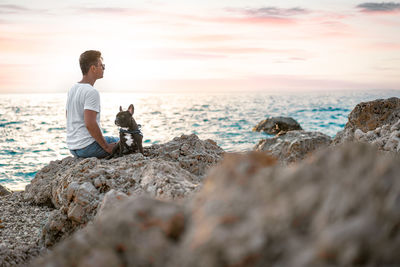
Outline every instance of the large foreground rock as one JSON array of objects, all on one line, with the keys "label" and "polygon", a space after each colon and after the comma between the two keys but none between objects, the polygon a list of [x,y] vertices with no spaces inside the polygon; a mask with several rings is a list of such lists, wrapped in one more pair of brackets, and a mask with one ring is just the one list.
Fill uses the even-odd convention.
[{"label": "large foreground rock", "polygon": [[377,146],[380,150],[393,151],[397,152],[399,149],[399,139],[400,103],[400,99],[395,97],[387,99],[380,99],[368,102],[363,102],[357,105],[350,113],[344,130],[339,132],[334,139],[334,144],[339,144],[347,142],[358,141],[372,143]]},{"label": "large foreground rock", "polygon": [[261,140],[254,148],[257,151],[263,151],[277,158],[282,162],[286,163],[290,163],[298,161],[304,159],[308,155],[313,152],[317,150],[328,146],[331,142],[331,138],[323,133],[317,132],[295,131],[290,131],[283,135],[278,136],[271,138]]},{"label": "large foreground rock", "polygon": [[93,224],[73,235],[71,239],[60,244],[49,255],[35,262],[32,266],[109,266],[113,265],[136,266],[339,266],[397,266],[400,262],[400,217],[399,206],[400,184],[400,159],[381,154],[373,147],[365,144],[346,144],[315,153],[313,157],[296,165],[286,166],[274,165],[274,160],[263,153],[254,152],[246,155],[228,154],[220,165],[212,170],[206,179],[203,187],[190,202],[182,205],[143,198],[127,198],[125,203],[95,219]]},{"label": "large foreground rock", "polygon": [[71,239],[58,245],[54,252],[46,259],[35,262],[33,266],[66,266],[98,267],[121,266],[165,266],[165,263],[171,262],[173,254],[170,253],[175,249],[184,231],[185,221],[185,216],[182,207],[175,204],[160,201],[143,196],[141,197],[131,197],[119,205],[117,209],[112,210],[95,220],[93,225],[90,225],[82,231],[78,231]]},{"label": "large foreground rock", "polygon": [[268,134],[274,135],[279,134],[283,134],[289,131],[298,130],[302,130],[301,126],[300,125],[297,121],[290,117],[272,117],[264,120],[258,123],[253,129],[253,131],[261,132],[262,131]]},{"label": "large foreground rock", "polygon": [[25,199],[36,204],[45,204],[55,207],[42,231],[42,243],[47,246],[51,246],[77,229],[83,227],[94,218],[99,210],[106,209],[102,206],[112,206],[118,199],[122,200],[130,195],[147,195],[157,199],[164,199],[181,201],[193,193],[198,188],[207,169],[221,159],[223,150],[210,140],[202,141],[195,135],[184,135],[164,145],[159,145],[145,148],[145,157],[141,154],[133,154],[109,160],[92,158],[84,159],[75,159],[71,157],[58,161],[53,162],[48,166],[39,171],[25,191]]}]

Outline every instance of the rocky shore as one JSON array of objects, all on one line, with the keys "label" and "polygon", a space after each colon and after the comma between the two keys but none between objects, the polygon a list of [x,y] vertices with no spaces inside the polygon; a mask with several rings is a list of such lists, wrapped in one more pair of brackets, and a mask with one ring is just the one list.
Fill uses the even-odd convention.
[{"label": "rocky shore", "polygon": [[146,147],[144,155],[134,154],[111,160],[65,158],[51,163],[39,171],[24,192],[11,193],[0,188],[0,236],[0,266],[289,266],[395,266],[400,264],[400,228],[399,204],[400,194],[400,98],[391,98],[358,104],[349,115],[349,120],[344,129],[333,139],[321,133],[301,131],[301,126],[291,118],[280,117],[264,120],[258,129],[277,136],[259,142],[252,152],[237,154],[224,152],[213,140],[201,140],[195,135],[182,135],[165,144]]},{"label": "rocky shore", "polygon": [[4,196],[0,196],[0,266],[17,266],[25,263],[45,249],[39,245],[39,240],[42,229],[50,213],[53,209],[48,207],[35,205],[24,201],[23,196],[24,192],[17,192]]}]

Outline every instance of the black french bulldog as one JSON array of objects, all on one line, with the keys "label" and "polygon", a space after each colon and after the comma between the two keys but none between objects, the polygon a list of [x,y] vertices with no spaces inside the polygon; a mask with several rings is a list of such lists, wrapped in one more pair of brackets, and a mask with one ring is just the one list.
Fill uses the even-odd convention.
[{"label": "black french bulldog", "polygon": [[140,129],[140,125],[138,125],[133,117],[134,109],[133,103],[127,109],[127,111],[123,111],[120,105],[120,111],[116,116],[115,124],[121,128],[119,134],[120,140],[114,147],[111,154],[106,159],[111,159],[116,155],[121,158],[125,147],[128,152],[123,154],[135,153],[138,149],[143,155],[143,150],[142,143],[143,135]]}]

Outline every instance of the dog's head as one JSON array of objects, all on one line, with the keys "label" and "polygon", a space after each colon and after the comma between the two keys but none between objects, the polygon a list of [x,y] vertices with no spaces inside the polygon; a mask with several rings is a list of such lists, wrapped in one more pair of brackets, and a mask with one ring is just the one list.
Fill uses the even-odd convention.
[{"label": "dog's head", "polygon": [[121,105],[120,108],[120,112],[116,115],[115,124],[120,127],[134,129],[132,130],[137,130],[138,128],[136,122],[133,117],[134,109],[134,108],[133,104],[131,104],[126,111],[123,111]]}]

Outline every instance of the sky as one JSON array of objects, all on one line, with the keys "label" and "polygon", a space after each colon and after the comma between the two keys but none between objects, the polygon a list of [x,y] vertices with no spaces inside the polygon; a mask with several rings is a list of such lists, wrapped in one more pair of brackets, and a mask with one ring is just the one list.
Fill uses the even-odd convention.
[{"label": "sky", "polygon": [[81,53],[87,50],[101,50],[106,67],[103,79],[97,81],[95,87],[104,92],[230,92],[240,91],[253,92],[318,90],[316,91],[388,89],[400,90],[400,2],[371,2],[347,0],[288,0],[284,1],[234,0],[210,0],[127,1],[122,0],[108,1],[0,0],[0,93],[64,93],[82,78],[78,60]]}]

